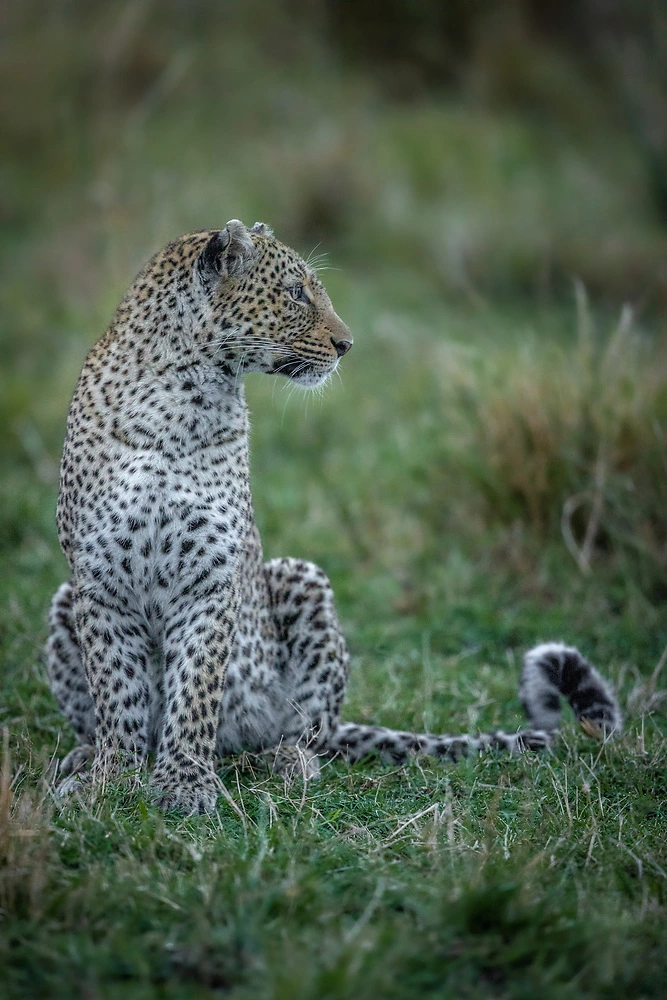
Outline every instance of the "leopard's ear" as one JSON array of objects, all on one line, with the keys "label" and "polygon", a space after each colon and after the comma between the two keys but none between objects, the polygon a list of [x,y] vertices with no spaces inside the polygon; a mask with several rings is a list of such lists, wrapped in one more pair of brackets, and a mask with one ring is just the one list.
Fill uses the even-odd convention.
[{"label": "leopard's ear", "polygon": [[255,234],[269,237],[273,236],[273,231],[270,226],[265,223],[256,221],[249,231]]},{"label": "leopard's ear", "polygon": [[238,276],[249,270],[256,256],[254,245],[249,231],[240,220],[230,220],[222,230],[213,233],[198,258],[197,265],[202,276],[208,278]]}]

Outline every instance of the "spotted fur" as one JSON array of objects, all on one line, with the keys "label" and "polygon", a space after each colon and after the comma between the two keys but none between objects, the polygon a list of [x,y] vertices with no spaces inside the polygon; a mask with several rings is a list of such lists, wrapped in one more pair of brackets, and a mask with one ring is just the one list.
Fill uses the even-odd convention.
[{"label": "spotted fur", "polygon": [[212,810],[217,797],[214,757],[244,749],[266,752],[275,769],[315,775],[320,755],[341,754],[354,761],[372,751],[397,762],[416,752],[449,758],[494,747],[515,751],[547,745],[554,727],[553,692],[564,691],[580,714],[611,730],[620,718],[605,683],[577,652],[528,654],[523,687],[529,718],[541,727],[512,734],[436,737],[339,722],[339,714],[348,675],[348,654],[337,620],[330,583],[318,566],[292,559],[264,561],[251,506],[244,373],[281,374],[308,388],[326,382],[353,341],[314,271],[261,222],[249,229],[234,219],[223,228],[184,236],[155,255],[135,280],[105,334],[87,356],[70,408],[62,464],[57,518],[59,535],[72,577],[57,590],[51,608],[47,658],[51,689],[80,743],[63,763],[60,773],[77,772],[91,756],[93,779],[156,754],[152,777],[161,806],[191,812]]}]

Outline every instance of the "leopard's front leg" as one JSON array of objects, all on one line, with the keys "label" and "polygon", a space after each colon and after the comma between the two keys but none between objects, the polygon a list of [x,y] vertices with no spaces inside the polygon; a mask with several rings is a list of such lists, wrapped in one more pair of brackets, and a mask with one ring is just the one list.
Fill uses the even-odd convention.
[{"label": "leopard's front leg", "polygon": [[165,692],[164,720],[152,779],[158,795],[158,804],[165,809],[177,809],[188,814],[213,811],[217,799],[219,784],[213,768],[213,763],[223,684],[229,659],[235,617],[231,611],[221,612],[212,594],[209,599],[188,605],[185,599],[166,624],[164,640]]},{"label": "leopard's front leg", "polygon": [[150,698],[149,662],[150,658],[150,638],[145,623],[126,597],[110,590],[101,591],[81,581],[72,590],[72,607],[75,632],[95,713],[95,754],[92,773],[97,780],[104,781],[123,768],[140,765],[147,754]]}]

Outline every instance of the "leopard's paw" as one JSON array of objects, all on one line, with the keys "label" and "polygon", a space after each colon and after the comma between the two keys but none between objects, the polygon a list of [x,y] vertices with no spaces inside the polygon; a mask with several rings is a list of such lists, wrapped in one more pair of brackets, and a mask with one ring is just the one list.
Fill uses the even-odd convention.
[{"label": "leopard's paw", "polygon": [[58,799],[65,800],[76,798],[86,791],[89,795],[92,787],[92,777],[90,771],[79,771],[69,775],[59,782],[55,789],[55,794]]},{"label": "leopard's paw", "polygon": [[57,769],[57,775],[63,779],[77,774],[85,769],[93,759],[95,752],[95,748],[89,744],[81,744],[73,748],[60,762]]},{"label": "leopard's paw", "polygon": [[157,806],[165,811],[177,811],[186,815],[193,815],[213,812],[218,798],[220,783],[214,772],[199,768],[173,770],[156,766],[153,772],[151,783],[153,787]]},{"label": "leopard's paw", "polygon": [[275,748],[265,751],[263,755],[274,772],[283,776],[286,781],[291,781],[298,777],[307,781],[319,777],[320,773],[319,757],[311,750],[294,745],[281,745]]}]

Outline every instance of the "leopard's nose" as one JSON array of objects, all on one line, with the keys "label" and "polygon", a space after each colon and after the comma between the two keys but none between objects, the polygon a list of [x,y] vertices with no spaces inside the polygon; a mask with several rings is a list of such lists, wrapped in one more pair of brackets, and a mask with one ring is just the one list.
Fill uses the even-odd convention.
[{"label": "leopard's nose", "polygon": [[347,339],[335,340],[332,336],[331,342],[335,349],[337,353],[338,357],[342,357],[349,351],[352,346],[352,341]]}]

